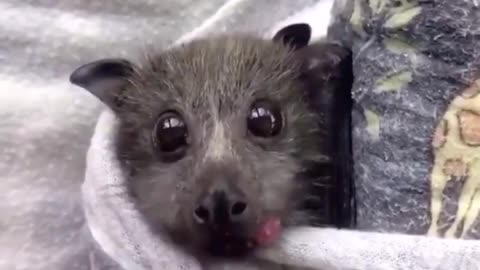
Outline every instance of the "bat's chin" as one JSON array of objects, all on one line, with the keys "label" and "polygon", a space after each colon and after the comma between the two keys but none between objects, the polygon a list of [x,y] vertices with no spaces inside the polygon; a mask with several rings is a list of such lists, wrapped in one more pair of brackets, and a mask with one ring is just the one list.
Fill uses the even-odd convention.
[{"label": "bat's chin", "polygon": [[245,257],[251,254],[256,247],[255,239],[245,237],[241,237],[234,235],[227,237],[223,237],[213,238],[208,241],[205,247],[206,252],[210,255],[215,257],[240,258]]},{"label": "bat's chin", "polygon": [[[236,258],[248,256],[257,248],[267,247],[275,243],[280,237],[282,229],[280,218],[272,216],[264,218],[249,230],[234,229],[229,227],[218,227],[209,233],[205,243],[205,249],[209,255],[217,257],[232,257]],[[247,233],[243,233],[246,231],[250,231]]]}]

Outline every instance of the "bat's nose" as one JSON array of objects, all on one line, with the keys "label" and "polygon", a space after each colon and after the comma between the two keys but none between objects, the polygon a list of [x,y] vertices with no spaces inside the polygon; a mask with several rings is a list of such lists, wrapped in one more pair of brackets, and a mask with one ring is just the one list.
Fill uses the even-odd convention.
[{"label": "bat's nose", "polygon": [[248,218],[249,206],[246,198],[243,194],[233,187],[219,184],[211,189],[211,191],[200,198],[193,212],[194,217],[196,222],[200,224],[207,224],[213,226],[227,226],[245,222]]}]

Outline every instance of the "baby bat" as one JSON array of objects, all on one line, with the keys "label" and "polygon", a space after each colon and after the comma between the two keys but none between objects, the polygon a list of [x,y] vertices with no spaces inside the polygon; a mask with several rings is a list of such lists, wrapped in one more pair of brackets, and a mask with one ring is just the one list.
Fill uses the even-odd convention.
[{"label": "baby bat", "polygon": [[243,33],[213,36],[199,39],[148,56],[142,64],[138,65],[124,59],[103,59],[83,65],[72,73],[70,81],[92,93],[114,112],[119,121],[116,151],[123,168],[129,173],[128,188],[138,208],[153,231],[168,233],[172,240],[199,257],[231,257],[248,256],[255,248],[268,246],[278,239],[283,228],[300,225],[329,226],[347,226],[351,221],[350,208],[349,97],[352,80],[350,51],[337,44],[325,42],[310,44],[311,30],[309,25],[300,23],[283,27],[270,40]]}]

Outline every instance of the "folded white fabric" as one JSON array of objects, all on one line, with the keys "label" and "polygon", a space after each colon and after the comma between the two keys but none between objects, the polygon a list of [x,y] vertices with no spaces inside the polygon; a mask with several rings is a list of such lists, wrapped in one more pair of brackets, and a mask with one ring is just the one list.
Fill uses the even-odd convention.
[{"label": "folded white fabric", "polygon": [[423,236],[404,235],[329,229],[309,228],[298,228],[285,233],[283,240],[277,247],[264,251],[259,255],[272,261],[303,267],[308,267],[314,269],[331,270],[335,269],[342,270],[423,270],[429,269],[442,270],[452,269],[461,270],[473,270],[480,269],[480,241],[470,240],[445,239]]},{"label": "folded white fabric", "polygon": [[[342,230],[311,228],[296,228],[286,232],[278,245],[269,249],[259,251],[258,256],[269,261],[301,267],[323,270],[337,269],[366,270],[434,269],[439,270],[464,269],[469,270],[480,269],[480,241],[447,239],[419,236],[372,233]],[[116,126],[116,119],[112,112],[107,110],[100,116],[87,157],[86,177],[83,187],[85,210],[89,226],[93,236],[106,253],[127,270],[173,269],[200,270],[201,268],[197,261],[170,243],[167,236],[163,238],[151,234],[136,211],[126,192],[125,181],[112,150]],[[255,266],[243,265],[236,265],[228,264],[215,266],[214,269],[256,269]]]}]

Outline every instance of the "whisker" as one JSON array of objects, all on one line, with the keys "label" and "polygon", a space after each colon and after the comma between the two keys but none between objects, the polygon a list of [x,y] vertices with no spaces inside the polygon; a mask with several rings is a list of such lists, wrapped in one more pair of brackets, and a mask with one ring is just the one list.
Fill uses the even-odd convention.
[{"label": "whisker", "polygon": [[313,195],[306,195],[302,198],[305,200],[316,201],[322,201],[325,199],[321,196]]},{"label": "whisker", "polygon": [[312,186],[317,187],[323,187],[330,188],[334,186],[331,182],[323,181],[314,181],[310,183]]}]

